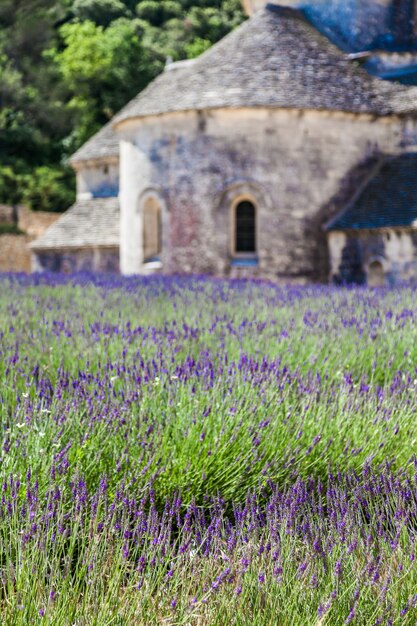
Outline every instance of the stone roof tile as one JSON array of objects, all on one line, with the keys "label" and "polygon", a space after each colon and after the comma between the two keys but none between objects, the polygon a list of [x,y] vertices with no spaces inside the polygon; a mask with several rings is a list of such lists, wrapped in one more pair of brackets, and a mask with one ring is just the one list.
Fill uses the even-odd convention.
[{"label": "stone roof tile", "polygon": [[94,135],[77,151],[73,154],[70,160],[71,164],[75,164],[81,162],[90,160],[105,159],[119,156],[119,139],[116,133],[113,129],[112,122],[110,122]]},{"label": "stone roof tile", "polygon": [[49,227],[43,235],[31,244],[32,249],[39,250],[62,248],[75,248],[109,246],[119,247],[120,231],[119,224],[120,218],[119,198],[101,198],[80,201],[76,202],[72,207],[61,216],[59,220]]},{"label": "stone roof tile", "polygon": [[403,227],[417,227],[417,153],[408,153],[393,157],[383,163],[377,172],[359,196],[349,207],[326,226],[326,230],[331,231]]},{"label": "stone roof tile", "polygon": [[357,62],[349,60],[348,56],[311,25],[299,10],[281,7],[263,9],[207,51],[191,65],[164,72],[114,117],[113,124],[133,118],[179,111],[231,107],[262,107],[331,110],[378,115],[408,113],[417,109],[417,89],[380,80],[369,75]]}]

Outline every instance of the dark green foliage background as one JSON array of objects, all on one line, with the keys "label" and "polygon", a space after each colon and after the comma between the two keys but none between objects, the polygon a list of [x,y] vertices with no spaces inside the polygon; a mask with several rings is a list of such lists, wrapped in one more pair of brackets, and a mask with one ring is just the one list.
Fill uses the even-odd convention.
[{"label": "dark green foliage background", "polygon": [[63,211],[74,201],[75,182],[67,158],[161,71],[168,57],[177,60],[196,57],[242,22],[243,16],[239,0],[112,0],[0,0],[0,203],[23,203],[34,210]]}]

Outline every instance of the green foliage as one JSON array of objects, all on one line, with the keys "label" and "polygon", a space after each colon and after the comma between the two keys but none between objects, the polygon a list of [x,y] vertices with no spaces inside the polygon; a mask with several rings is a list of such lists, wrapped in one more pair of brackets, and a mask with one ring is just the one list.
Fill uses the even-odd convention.
[{"label": "green foliage", "polygon": [[33,210],[37,210],[58,212],[63,211],[71,205],[75,198],[75,185],[74,174],[69,168],[45,166],[36,167],[32,170],[28,170],[23,173],[9,166],[0,166],[0,202],[11,204],[24,204]]},{"label": "green foliage", "polygon": [[35,209],[64,210],[73,199],[74,176],[69,176],[66,164],[71,153],[77,149],[161,71],[168,56],[176,60],[197,57],[243,20],[239,0],[105,0],[0,0],[0,202],[26,202]]},{"label": "green foliage", "polygon": [[63,211],[75,201],[75,183],[73,173],[68,169],[46,166],[42,166],[34,169],[30,176],[26,176],[24,188],[22,194],[22,202],[27,206],[33,210],[51,211],[58,212]]},{"label": "green foliage", "polygon": [[75,0],[72,9],[76,18],[81,21],[88,20],[103,26],[108,26],[111,22],[120,17],[127,16],[129,12],[125,4],[120,0]]},{"label": "green foliage", "polygon": [[21,201],[21,194],[20,189],[22,182],[22,176],[17,174],[11,166],[0,166],[0,203],[17,204]]},{"label": "green foliage", "polygon": [[[98,279],[96,287],[82,279],[38,278],[31,280],[4,277],[0,285],[0,330],[2,341],[0,409],[3,430],[0,532],[4,626],[91,624],[95,626],[177,624],[229,626],[325,626],[391,624],[416,626],[415,485],[417,318],[415,289],[376,290],[280,289],[266,283],[171,279]],[[265,486],[277,484],[271,499]]]},{"label": "green foliage", "polygon": [[200,38],[201,37],[196,37],[193,41],[186,45],[185,47],[187,58],[192,59],[198,57],[206,51],[211,47],[211,43],[209,40]]},{"label": "green foliage", "polygon": [[134,22],[121,18],[106,28],[97,25],[91,21],[69,23],[62,26],[60,32],[63,44],[62,50],[54,49],[49,50],[47,55],[58,68],[71,96],[68,105],[77,120],[77,127],[82,130],[81,135],[85,136],[91,128],[95,129],[107,121],[131,98],[153,78],[159,68],[152,61],[148,52],[143,48]]},{"label": "green foliage", "polygon": [[21,231],[17,225],[13,224],[0,224],[0,236],[3,235],[10,235],[8,234],[16,235],[20,235],[25,234]]}]

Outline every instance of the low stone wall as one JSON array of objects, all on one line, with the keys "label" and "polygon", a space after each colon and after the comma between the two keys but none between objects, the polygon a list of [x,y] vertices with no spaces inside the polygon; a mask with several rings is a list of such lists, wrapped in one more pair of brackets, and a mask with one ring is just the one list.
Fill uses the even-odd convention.
[{"label": "low stone wall", "polygon": [[107,247],[109,248],[92,248],[44,251],[40,252],[34,252],[33,257],[32,270],[40,272],[44,271],[65,273],[86,272],[96,272],[119,273],[120,269],[119,260],[119,248]]},{"label": "low stone wall", "polygon": [[37,211],[38,212],[31,211],[24,207],[18,207],[18,226],[21,231],[34,238],[40,237],[49,227],[61,217],[61,214]]},{"label": "low stone wall", "polygon": [[43,212],[34,212],[22,206],[14,207],[6,205],[0,205],[0,226],[17,226],[24,234],[20,235],[10,234],[4,234],[0,235],[0,272],[24,272],[28,273],[33,270],[32,263],[32,254],[29,244],[44,233],[60,216],[60,214]]},{"label": "low stone wall", "polygon": [[404,283],[417,283],[417,231],[413,229],[398,229],[343,231],[330,232],[328,236],[330,252],[331,266],[330,280],[338,284],[372,284],[372,265],[377,264],[381,269],[380,283],[391,286]]},{"label": "low stone wall", "polygon": [[6,234],[0,236],[0,272],[31,272],[31,252],[29,246],[30,242],[35,238],[25,235],[10,235]]}]

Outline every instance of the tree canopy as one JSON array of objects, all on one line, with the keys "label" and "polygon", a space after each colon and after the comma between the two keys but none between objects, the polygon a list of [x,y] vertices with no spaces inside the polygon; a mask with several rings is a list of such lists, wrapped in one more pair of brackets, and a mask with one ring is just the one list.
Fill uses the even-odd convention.
[{"label": "tree canopy", "polygon": [[154,78],[163,68],[168,57],[177,60],[196,57],[243,21],[239,0],[114,0],[2,0],[0,4],[0,203],[25,203],[34,210],[63,211],[73,202],[75,190],[74,176],[68,164],[69,156]]}]

